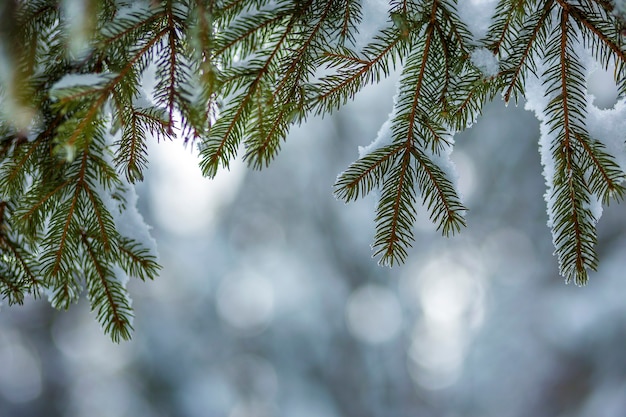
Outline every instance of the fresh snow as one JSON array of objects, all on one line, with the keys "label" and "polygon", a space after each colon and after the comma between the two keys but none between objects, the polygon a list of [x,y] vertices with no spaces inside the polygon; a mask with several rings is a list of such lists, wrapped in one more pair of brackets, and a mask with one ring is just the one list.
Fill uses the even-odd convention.
[{"label": "fresh snow", "polygon": [[[601,109],[589,103],[587,109],[587,128],[590,135],[605,145],[608,153],[616,157],[616,161],[622,170],[626,172],[626,99],[623,98],[617,102],[613,108],[607,109]],[[588,99],[588,103],[592,101]]]},{"label": "fresh snow", "polygon": [[497,4],[499,0],[463,0],[458,2],[457,9],[460,18],[466,25],[476,40],[484,38],[487,33],[493,15]]},{"label": "fresh snow", "polygon": [[142,109],[152,108],[154,105],[150,98],[148,97],[147,92],[143,89],[139,89],[138,93],[137,95],[133,97],[133,105],[137,108],[144,108]]},{"label": "fresh snow", "polygon": [[485,48],[477,48],[472,51],[470,58],[471,62],[487,77],[492,77],[497,75],[499,71],[499,62],[496,56],[492,52]]},{"label": "fresh snow", "polygon": [[383,27],[390,24],[389,11],[389,2],[385,0],[364,0],[362,3],[362,19],[360,24],[358,27],[358,32],[355,37],[355,50],[362,50]]},{"label": "fresh snow", "polygon": [[110,199],[109,204],[113,203],[112,207],[108,207],[110,210],[117,228],[121,235],[135,240],[145,248],[149,250],[150,254],[158,257],[157,245],[155,240],[150,233],[151,227],[147,225],[143,217],[137,208],[138,196],[134,185],[125,182],[125,177],[120,177],[125,184],[123,196],[126,201],[124,209],[120,209],[119,204],[116,200]]},{"label": "fresh snow", "polygon": [[[392,122],[395,116],[395,109],[397,101],[397,95],[395,95],[393,99],[393,109],[391,113],[389,113],[387,120],[383,124],[379,130],[376,137],[369,145],[365,146],[359,146],[358,149],[359,154],[359,158],[362,158],[376,150],[384,147],[391,144],[393,140],[391,128]],[[396,90],[399,90],[399,84],[396,85]]]},{"label": "fresh snow", "polygon": [[369,145],[365,146],[359,146],[358,148],[359,158],[362,158],[366,156],[376,150],[384,147],[391,144],[392,140],[391,123],[393,112],[392,112],[387,120],[383,124],[379,130],[376,138]]},{"label": "fresh snow", "polygon": [[[540,131],[539,148],[547,190],[544,196],[547,205],[548,225],[552,230],[555,245],[556,239],[553,227],[555,219],[553,189],[552,184],[555,172],[555,163],[553,159],[551,149],[557,134],[551,130],[545,110],[551,98],[547,94],[543,76],[547,64],[538,59],[536,72],[527,74],[525,84],[526,109],[534,112],[540,123]],[[593,97],[587,93],[586,126],[591,137],[604,144],[608,153],[614,156],[621,169],[626,171],[626,98],[622,98],[610,109],[600,109],[593,105]],[[459,16],[466,24],[473,35],[477,45],[487,32],[498,0],[466,0],[456,5]],[[363,3],[364,18],[358,45],[364,45],[363,41],[379,28],[385,2],[370,0]],[[471,52],[470,61],[487,77],[497,76],[499,70],[499,61],[492,52],[482,47],[477,47]],[[392,121],[395,116],[396,98],[394,96],[394,109],[380,128],[374,141],[367,146],[359,147],[359,157],[362,158],[370,153],[392,143]],[[457,176],[454,164],[450,158],[452,145],[439,155],[428,154],[433,160],[452,180],[457,189]],[[584,62],[587,78],[599,66],[582,44],[577,45],[577,54]],[[602,214],[602,203],[596,198],[592,197],[589,208],[595,220],[599,220]],[[626,14],[626,0],[615,2],[616,12],[621,16]],[[373,16],[380,16],[377,21],[367,19]]]},{"label": "fresh snow", "polygon": [[[467,24],[475,39],[481,39],[486,33],[498,0],[467,0],[460,3],[457,7],[460,18]],[[356,47],[363,47],[375,32],[388,20],[388,2],[380,0],[366,0],[363,4],[363,19],[362,24],[359,28],[359,35]],[[423,150],[445,174],[459,194],[458,175],[455,165],[451,158],[454,142],[451,134],[448,140],[450,144],[438,155],[432,153],[427,149]],[[369,145],[358,148],[360,159],[374,151],[392,143],[392,120],[394,119],[397,100],[397,94],[393,100],[393,110],[379,130],[375,139]],[[478,48],[473,51],[471,58],[472,62],[488,77],[496,75],[499,70],[499,64],[497,59],[491,52],[484,48]],[[400,89],[398,84],[396,91]]]},{"label": "fresh snow", "polygon": [[[101,198],[104,205],[111,215],[115,224],[117,230],[121,236],[132,239],[148,250],[150,254],[154,256],[158,259],[157,243],[150,233],[151,227],[145,221],[142,215],[137,208],[138,196],[134,185],[128,182],[124,175],[119,175],[119,179],[122,183],[122,186],[113,190],[106,189],[99,182],[96,187],[98,195]],[[128,277],[121,268],[115,268],[116,277],[122,285],[126,285]],[[104,159],[109,165],[114,166],[112,151],[108,149],[103,152]],[[121,133],[119,131],[114,135],[108,135],[107,140],[107,144],[109,147],[118,140]],[[114,198],[114,193],[119,194],[118,198]]]},{"label": "fresh snow", "polygon": [[75,87],[80,86],[94,86],[108,82],[113,76],[111,73],[103,74],[99,74],[91,73],[89,74],[68,74],[63,77],[52,86],[51,90],[55,90],[59,89]]},{"label": "fresh snow", "polygon": [[[134,184],[129,184],[123,176],[119,176],[125,186],[117,191],[125,201],[123,202],[113,196],[111,191],[98,187],[98,194],[112,217],[117,230],[121,236],[132,239],[148,250],[150,254],[158,258],[157,243],[150,233],[151,228],[145,221],[137,207],[138,196]],[[125,287],[129,279],[126,273],[119,267],[114,267],[116,279]]]}]

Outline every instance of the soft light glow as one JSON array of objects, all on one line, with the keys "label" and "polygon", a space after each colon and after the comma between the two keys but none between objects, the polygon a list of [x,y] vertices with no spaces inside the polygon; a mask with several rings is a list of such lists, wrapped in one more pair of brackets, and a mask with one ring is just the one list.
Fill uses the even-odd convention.
[{"label": "soft light glow", "polygon": [[40,395],[42,388],[42,381],[40,364],[37,356],[21,343],[17,335],[10,333],[0,337],[0,398],[4,398],[14,403],[25,403],[33,400]]},{"label": "soft light glow", "polygon": [[406,294],[409,300],[421,307],[422,314],[418,319],[411,334],[412,344],[408,351],[408,369],[415,382],[424,388],[434,390],[445,388],[455,383],[460,376],[467,345],[473,332],[482,324],[484,313],[484,268],[481,251],[465,248],[461,250],[433,250],[425,264],[419,263],[413,268],[409,267],[401,282],[402,292]]},{"label": "soft light glow", "polygon": [[435,323],[424,320],[414,327],[413,340],[408,352],[409,359],[408,368],[410,374],[415,381],[424,388],[432,390],[442,389],[452,385],[457,381],[461,373],[461,367],[463,362],[465,349],[464,343],[465,337],[463,333],[451,323],[445,324]]},{"label": "soft light glow", "polygon": [[221,208],[227,205],[235,196],[245,173],[245,167],[242,161],[233,161],[229,170],[223,169],[212,179],[203,177],[199,164],[198,151],[183,147],[181,139],[174,141],[165,141],[153,145],[149,151],[151,161],[155,166],[156,170],[155,174],[148,183],[152,190],[150,194],[151,204],[157,222],[169,232],[186,236],[206,233],[214,226],[217,214]]},{"label": "soft light glow", "polygon": [[358,289],[352,293],[348,301],[346,309],[346,316],[348,327],[354,336],[368,343],[375,344],[382,343],[390,340],[397,336],[402,326],[402,311],[397,297],[389,290],[381,286],[367,285]]},{"label": "soft light glow", "polygon": [[257,334],[263,331],[269,324],[273,318],[274,310],[274,292],[271,282],[251,272],[238,276],[230,276],[225,278],[219,287],[217,294],[217,309],[220,316],[224,321],[237,330],[249,335]]},{"label": "soft light glow", "polygon": [[458,265],[440,262],[432,262],[427,265],[422,272],[424,279],[420,281],[420,291],[419,296],[424,313],[429,319],[440,322],[455,322],[461,319],[464,314],[469,310],[472,302],[472,298],[476,296],[474,285],[468,271]]}]

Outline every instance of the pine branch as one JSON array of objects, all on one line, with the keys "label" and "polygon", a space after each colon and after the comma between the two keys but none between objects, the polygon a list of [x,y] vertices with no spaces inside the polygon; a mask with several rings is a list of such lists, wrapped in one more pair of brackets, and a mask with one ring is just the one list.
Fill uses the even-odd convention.
[{"label": "pine branch", "polygon": [[503,50],[507,52],[514,43],[510,32],[515,32],[515,27],[519,25],[525,15],[526,4],[530,3],[526,0],[505,0],[498,3],[496,9],[491,25],[486,36],[487,48],[493,51],[495,55],[500,55]]},{"label": "pine branch", "polygon": [[612,7],[596,2],[585,1],[578,7],[565,3],[561,5],[572,17],[577,23],[583,35],[583,39],[597,61],[602,65],[605,70],[609,69],[612,62],[615,66],[614,73],[614,79],[618,86],[620,96],[626,95],[626,53],[623,47],[623,26],[612,12]]},{"label": "pine branch", "polygon": [[11,198],[22,195],[29,173],[33,172],[38,162],[38,154],[44,142],[42,139],[50,134],[50,130],[45,134],[40,134],[33,142],[21,141],[16,142],[11,146],[11,150],[7,152],[7,158],[0,166],[0,188],[4,196]]},{"label": "pine branch", "polygon": [[263,44],[269,40],[271,34],[284,24],[284,21],[289,18],[288,10],[286,9],[277,13],[269,12],[260,12],[252,16],[242,18],[236,21],[236,24],[228,27],[220,34],[216,41],[217,45],[213,54],[220,59],[221,63],[225,66],[232,65],[236,61],[243,61],[257,51],[256,45]]},{"label": "pine branch", "polygon": [[[453,16],[444,2],[432,1],[422,29],[415,32],[414,54],[408,57],[400,81],[400,86],[391,124],[391,132],[394,145],[398,145],[398,156],[393,159],[386,157],[391,163],[381,185],[381,195],[376,218],[377,229],[374,243],[375,255],[381,255],[381,263],[391,265],[404,260],[413,239],[412,228],[415,221],[416,192],[419,191],[432,219],[445,235],[456,232],[464,222],[462,215],[465,209],[460,202],[454,188],[444,172],[431,159],[449,146],[447,132],[438,118],[447,102],[447,89],[452,77],[459,69],[458,58],[453,58],[452,53],[463,53],[465,39],[460,34],[465,32],[460,25],[447,24],[446,20]],[[366,169],[357,166],[363,174],[347,176],[340,183],[340,192],[349,197],[368,190],[374,182],[364,175],[370,172],[381,174],[376,166]],[[444,42],[456,43],[448,40],[458,37],[455,48],[442,46]],[[432,156],[427,156],[425,150],[431,148]]]},{"label": "pine branch", "polygon": [[[593,39],[601,42],[603,46],[610,50],[612,54],[602,53],[602,47],[598,47],[594,48],[596,57],[607,57],[614,55],[621,63],[626,63],[626,54],[615,39],[619,39],[619,34],[614,24],[611,24],[607,15],[590,7],[583,11],[576,7],[567,3],[563,0],[557,0],[560,6],[577,22],[581,24],[588,30],[593,33]],[[601,62],[609,63],[609,59],[602,59]]]},{"label": "pine branch", "polygon": [[493,77],[487,80],[484,74],[476,68],[467,64],[466,67],[453,79],[452,84],[451,91],[447,98],[447,108],[443,109],[442,116],[446,123],[455,131],[461,131],[471,125],[477,118],[481,114],[484,104],[494,99],[497,93],[503,89],[504,85],[502,77]]},{"label": "pine branch", "polygon": [[172,134],[170,129],[170,122],[166,115],[165,111],[155,107],[142,108],[138,107],[128,107],[121,115],[121,119],[118,123],[124,126],[121,139],[114,144],[118,147],[114,161],[118,169],[122,170],[129,182],[143,181],[143,171],[146,167],[148,162],[147,157],[147,152],[146,135],[149,133],[158,140],[167,139],[172,139]]},{"label": "pine branch", "polygon": [[423,202],[430,214],[430,220],[437,225],[437,230],[441,230],[444,236],[448,236],[460,231],[461,226],[466,226],[465,220],[463,214],[467,209],[462,204],[451,181],[447,179],[446,174],[425,154],[417,148],[413,148],[411,152],[413,156],[419,164],[418,175],[418,185],[422,196]]},{"label": "pine branch", "polygon": [[243,93],[239,95],[223,113],[223,117],[216,122],[211,128],[208,139],[203,143],[201,167],[204,174],[210,177],[214,177],[219,167],[228,167],[231,160],[235,157],[238,147],[244,136],[244,132],[250,115],[250,111],[254,104],[254,99],[257,94],[265,95],[262,88],[267,88],[264,78],[273,71],[274,61],[279,55],[296,23],[297,15],[293,14],[283,32],[275,39],[273,47],[261,62],[261,66],[253,71],[254,77],[246,86]]},{"label": "pine branch", "polygon": [[85,232],[81,230],[80,235],[84,250],[84,260],[88,295],[93,310],[97,310],[97,320],[103,325],[105,332],[109,334],[115,343],[119,343],[121,339],[126,340],[130,339],[133,328],[131,323],[133,316],[126,289],[118,282],[109,266],[101,260],[101,248],[95,248],[93,244]]},{"label": "pine branch", "polygon": [[138,278],[144,281],[148,279],[153,279],[161,268],[156,259],[147,249],[134,240],[122,237],[119,242],[117,249],[119,257],[122,261],[120,264],[125,273],[132,277]]},{"label": "pine branch", "polygon": [[517,37],[511,52],[501,63],[501,74],[507,86],[502,96],[507,104],[513,96],[517,103],[519,93],[523,93],[526,71],[536,72],[536,55],[545,48],[547,32],[550,22],[550,18],[552,10],[554,4],[554,0],[549,0],[543,3],[539,2],[540,7],[532,11],[532,14],[528,14],[522,25],[517,32],[513,32],[513,36]]},{"label": "pine branch", "polygon": [[568,281],[573,279],[578,285],[584,285],[588,278],[587,269],[595,269],[597,265],[597,256],[594,248],[596,241],[595,219],[589,208],[593,199],[598,199],[606,203],[611,196],[622,196],[625,190],[620,184],[626,177],[612,157],[604,152],[601,145],[590,138],[585,129],[585,116],[581,109],[586,109],[585,82],[582,65],[572,45],[579,40],[570,20],[577,18],[569,13],[570,9],[568,5],[560,9],[559,23],[555,28],[548,44],[552,46],[547,50],[546,59],[550,65],[545,74],[548,95],[553,97],[546,109],[551,129],[556,135],[551,145],[551,150],[556,170],[551,184],[553,204],[552,228],[554,241],[561,271]]},{"label": "pine branch", "polygon": [[[44,274],[55,280],[59,279],[64,282],[72,281],[72,287],[78,287],[78,283],[70,276],[75,269],[72,264],[78,252],[76,242],[71,237],[78,234],[78,226],[76,217],[83,184],[84,184],[88,157],[88,152],[83,152],[77,177],[77,183],[69,199],[58,205],[51,218],[49,231],[44,241],[44,247],[47,253],[42,260]],[[53,306],[62,305],[67,309],[71,301],[78,296],[78,291],[72,293],[72,297],[65,299],[53,299]],[[62,193],[66,190],[58,190]]]},{"label": "pine branch", "polygon": [[194,1],[195,7],[188,16],[187,44],[189,49],[190,60],[199,63],[196,80],[200,91],[197,98],[199,102],[194,104],[199,113],[196,117],[200,120],[192,122],[198,125],[210,125],[212,121],[217,119],[219,112],[219,98],[218,94],[222,87],[220,70],[218,68],[216,55],[214,51],[217,44],[216,36],[217,30],[214,16],[217,12],[215,2],[211,1],[206,4],[201,0]]},{"label": "pine branch", "polygon": [[626,175],[621,169],[610,154],[606,153],[602,144],[580,134],[576,134],[575,138],[582,148],[582,165],[588,173],[588,180],[590,191],[601,200],[602,204],[608,205],[613,197],[620,201],[624,196],[626,189],[622,184],[626,179]]},{"label": "pine branch", "polygon": [[381,186],[384,178],[392,165],[394,165],[399,153],[404,149],[403,144],[393,144],[376,150],[364,156],[349,166],[347,170],[340,174],[335,184],[335,195],[346,202],[354,201],[370,193],[372,190]]},{"label": "pine branch", "polygon": [[381,255],[379,264],[392,266],[396,263],[403,263],[408,254],[407,250],[414,239],[411,229],[416,219],[416,209],[417,203],[414,184],[416,173],[416,169],[413,163],[410,150],[404,147],[399,156],[397,163],[390,171],[382,185],[380,198],[376,214],[376,232],[373,245],[375,256]]},{"label": "pine branch", "polygon": [[361,2],[354,0],[343,0],[339,5],[342,9],[341,28],[339,33],[340,37],[339,43],[344,44],[347,42],[354,44],[355,40],[355,34],[358,30],[358,26],[362,19]]},{"label": "pine branch", "polygon": [[[506,102],[526,94],[526,79],[530,73],[542,79],[549,103],[540,115],[547,127],[551,178],[547,178],[551,228],[562,275],[578,284],[586,283],[588,270],[597,267],[595,207],[626,195],[625,174],[610,148],[587,132],[586,68],[578,55],[580,41],[606,71],[612,67],[621,98],[626,94],[626,53],[624,49],[624,16],[615,14],[615,3],[607,0],[500,0],[486,37],[477,46],[458,14],[454,0],[389,0],[388,24],[360,51],[355,44],[363,15],[362,2],[355,0],[225,0],[161,0],[137,5],[129,1],[89,0],[85,18],[70,22],[58,0],[33,0],[7,3],[10,15],[0,33],[11,73],[0,79],[0,293],[11,302],[22,302],[25,296],[47,288],[56,307],[67,308],[86,286],[90,302],[106,332],[116,341],[130,337],[132,312],[123,277],[116,277],[114,271],[144,280],[154,278],[160,269],[153,255],[137,241],[118,233],[119,226],[109,210],[123,210],[125,203],[114,196],[127,182],[141,181],[148,162],[147,138],[171,139],[179,127],[185,143],[199,141],[203,173],[212,177],[244,148],[244,159],[254,168],[266,167],[279,151],[292,126],[305,120],[310,114],[325,115],[338,109],[365,87],[401,69],[396,102],[377,144],[336,179],[335,196],[349,202],[378,189],[381,193],[376,213],[375,253],[385,265],[404,261],[414,240],[412,229],[420,200],[443,235],[455,234],[464,224],[465,210],[449,177],[453,133],[475,123],[485,104],[501,91]],[[481,44],[499,60],[499,72],[486,70],[476,61]],[[155,90],[144,92],[141,84],[148,68],[157,68]],[[75,30],[84,44],[76,47]]]},{"label": "pine branch", "polygon": [[8,300],[9,304],[22,304],[26,294],[33,294],[36,298],[39,294],[39,289],[42,284],[37,275],[37,268],[34,260],[30,253],[26,244],[19,237],[13,238],[14,234],[9,219],[9,213],[10,209],[7,201],[0,201],[0,255],[0,293]]},{"label": "pine branch", "polygon": [[271,109],[267,114],[261,109],[251,115],[252,133],[245,142],[246,148],[245,160],[254,167],[261,168],[269,163],[280,149],[280,142],[286,137],[290,124],[294,121],[303,119],[308,109],[306,104],[308,100],[305,85],[316,69],[316,65],[319,60],[319,50],[328,44],[325,40],[329,35],[325,29],[335,22],[329,22],[329,16],[335,6],[335,2],[326,2],[325,7],[319,11],[315,11],[312,17],[303,26],[297,40],[298,47],[291,53],[285,63],[280,66],[279,75],[272,90],[272,94],[266,102],[263,97],[257,101],[258,106]]},{"label": "pine branch", "polygon": [[320,65],[326,65],[328,70],[337,69],[337,73],[321,78],[319,83],[315,87],[318,92],[313,104],[316,114],[330,113],[345,104],[348,100],[353,98],[364,86],[370,83],[378,83],[382,78],[387,77],[396,66],[397,62],[408,53],[408,46],[406,40],[395,28],[391,27],[382,30],[364,50],[360,56],[347,48],[340,47],[337,51],[325,52]]}]

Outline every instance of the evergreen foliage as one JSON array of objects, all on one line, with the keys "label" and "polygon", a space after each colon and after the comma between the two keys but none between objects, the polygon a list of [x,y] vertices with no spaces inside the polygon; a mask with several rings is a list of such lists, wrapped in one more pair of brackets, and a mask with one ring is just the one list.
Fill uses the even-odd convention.
[{"label": "evergreen foliage", "polygon": [[[537,76],[543,81],[549,101],[545,109],[554,174],[547,179],[549,220],[561,272],[567,281],[585,284],[589,270],[597,267],[595,218],[591,205],[623,198],[625,173],[603,143],[586,130],[586,82],[579,44],[585,45],[604,69],[612,68],[622,98],[626,93],[625,19],[612,0],[500,0],[485,40],[474,40],[451,0],[390,0],[388,24],[362,48],[356,42],[363,7],[360,0],[166,0],[138,2],[118,0],[29,0],[4,3],[2,14],[2,68],[0,128],[0,292],[9,303],[22,303],[25,295],[47,293],[53,306],[66,309],[85,290],[100,323],[115,341],[131,337],[132,311],[122,275],[153,279],[160,268],[144,243],[123,235],[115,211],[125,209],[124,195],[134,182],[141,181],[148,161],[147,138],[172,139],[177,125],[186,141],[200,146],[202,172],[211,178],[243,149],[243,157],[254,169],[266,166],[278,152],[291,127],[312,115],[329,114],[353,98],[363,87],[402,69],[387,138],[340,174],[335,185],[335,195],[347,202],[379,189],[374,249],[382,264],[391,265],[404,261],[412,244],[417,205],[423,203],[443,235],[455,234],[465,225],[464,208],[446,163],[454,134],[476,121],[484,103],[501,94],[505,101],[517,101],[526,94],[526,79]],[[487,73],[471,58],[482,47],[500,62],[497,73]],[[156,68],[155,90],[145,93],[141,82],[149,66]]]}]

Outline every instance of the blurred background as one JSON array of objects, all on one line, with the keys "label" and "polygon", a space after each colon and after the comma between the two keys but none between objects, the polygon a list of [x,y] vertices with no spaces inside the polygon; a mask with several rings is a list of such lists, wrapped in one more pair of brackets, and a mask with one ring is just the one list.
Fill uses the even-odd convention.
[{"label": "blurred background", "polygon": [[[370,144],[391,109],[396,80],[392,77],[365,91],[333,117],[314,118],[294,129],[271,167],[257,173],[238,163],[212,181],[201,177],[195,153],[180,142],[152,143],[150,169],[139,189],[139,206],[158,244],[163,271],[155,282],[129,282],[136,315],[133,341],[115,345],[104,335],[84,299],[65,313],[52,310],[45,300],[28,300],[24,306],[2,307],[0,314],[0,417],[219,417],[623,417],[626,413],[626,206],[612,203],[599,222],[599,269],[584,288],[567,285],[558,274],[543,198],[545,188],[538,150],[539,124],[523,105],[506,107],[497,99],[472,128],[456,136],[453,156],[460,178],[458,183],[469,211],[467,228],[454,238],[443,238],[430,223],[424,209],[416,227],[416,240],[406,265],[391,269],[378,266],[369,246],[373,239],[375,198],[369,197],[348,206],[332,197],[335,176],[358,157],[357,147]],[[600,71],[589,80],[599,108],[609,108],[615,104],[615,90]]]}]

